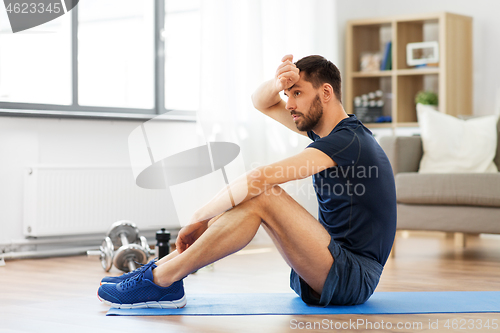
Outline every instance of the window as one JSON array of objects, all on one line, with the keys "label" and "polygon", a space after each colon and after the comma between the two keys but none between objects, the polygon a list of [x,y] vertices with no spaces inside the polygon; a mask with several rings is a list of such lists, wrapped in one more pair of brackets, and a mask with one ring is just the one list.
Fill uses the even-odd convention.
[{"label": "window", "polygon": [[39,110],[32,113],[52,111],[72,115],[85,113],[96,116],[106,114],[162,114],[170,110],[177,114],[194,116],[199,107],[201,47],[201,29],[200,0],[83,0],[70,12],[54,20],[23,32],[12,34],[5,11],[0,10],[0,109],[21,112],[25,110]]},{"label": "window", "polygon": [[0,18],[0,101],[13,102],[70,105],[72,101],[71,78],[71,16],[63,15],[58,19],[23,32],[12,34],[7,16],[3,14]]},{"label": "window", "polygon": [[166,0],[166,12],[163,38],[165,46],[165,106],[167,109],[190,110],[198,110],[200,101],[200,87],[201,43],[201,23],[200,0],[188,1],[178,1]]},{"label": "window", "polygon": [[112,1],[94,0],[86,0],[79,3],[78,28],[78,101],[79,105],[152,109],[154,104],[154,0],[116,0]]}]

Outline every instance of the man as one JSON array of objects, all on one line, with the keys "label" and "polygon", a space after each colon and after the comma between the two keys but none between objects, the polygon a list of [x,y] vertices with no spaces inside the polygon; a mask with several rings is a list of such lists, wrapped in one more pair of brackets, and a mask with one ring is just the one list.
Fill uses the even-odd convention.
[{"label": "man", "polygon": [[[292,55],[283,58],[273,79],[262,84],[251,97],[257,109],[298,133],[309,137],[313,142],[299,154],[267,166],[257,168],[240,177],[230,184],[232,194],[246,193],[244,200],[233,208],[221,196],[217,196],[193,215],[192,222],[180,231],[176,243],[177,250],[157,262],[153,261],[135,271],[119,277],[104,279],[98,293],[100,299],[115,307],[181,307],[186,304],[182,282],[183,278],[194,271],[241,249],[250,242],[261,225],[265,228],[291,269],[290,285],[305,303],[325,306],[329,304],[361,304],[371,296],[377,285],[394,240],[396,221],[396,204],[394,179],[388,159],[367,128],[353,115],[346,115],[341,103],[341,80],[339,71],[331,62],[320,56],[305,57],[294,64]],[[312,176],[319,205],[319,222],[278,186],[283,183]],[[282,90],[288,99],[285,103],[279,94]]]}]

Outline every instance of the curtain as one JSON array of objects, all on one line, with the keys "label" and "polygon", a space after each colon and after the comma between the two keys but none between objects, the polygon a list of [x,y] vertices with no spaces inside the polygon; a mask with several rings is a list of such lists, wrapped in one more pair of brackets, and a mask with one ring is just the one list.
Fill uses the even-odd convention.
[{"label": "curtain", "polygon": [[[202,28],[200,110],[198,114],[198,125],[208,141],[229,141],[240,145],[246,171],[260,165],[265,165],[293,155],[304,149],[311,140],[292,131],[262,114],[253,107],[250,94],[264,81],[273,78],[282,57],[286,54],[293,54],[295,61],[306,55],[320,54],[335,63],[337,59],[337,41],[335,1],[329,0],[202,0],[201,11]],[[316,213],[316,200],[312,200],[310,191],[299,190],[299,187],[310,187],[311,181],[308,179],[287,185],[287,191],[313,213]]]}]

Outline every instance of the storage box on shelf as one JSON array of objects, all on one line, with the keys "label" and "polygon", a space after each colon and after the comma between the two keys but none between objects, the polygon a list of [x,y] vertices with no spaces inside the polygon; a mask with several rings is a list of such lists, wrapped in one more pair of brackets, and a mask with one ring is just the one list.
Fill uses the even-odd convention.
[{"label": "storage box on shelf", "polygon": [[[377,90],[383,90],[385,102],[382,113],[385,116],[391,116],[392,123],[367,123],[371,127],[384,127],[417,126],[417,120],[415,104],[415,95],[422,90],[435,91],[439,97],[439,111],[453,115],[466,115],[472,113],[472,17],[442,12],[439,13],[351,20],[347,23],[346,54],[344,107],[348,113],[354,113],[353,102],[355,97]],[[437,66],[417,67],[408,66],[406,60],[406,47],[408,43],[420,42],[436,40],[439,44],[439,62]],[[360,58],[363,53],[379,53],[383,55],[389,42],[391,42],[391,55],[392,65],[389,70],[361,71]]]}]

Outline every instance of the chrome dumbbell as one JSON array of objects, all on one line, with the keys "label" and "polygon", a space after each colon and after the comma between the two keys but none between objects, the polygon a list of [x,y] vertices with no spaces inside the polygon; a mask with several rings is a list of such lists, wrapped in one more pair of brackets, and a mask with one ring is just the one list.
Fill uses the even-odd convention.
[{"label": "chrome dumbbell", "polygon": [[113,224],[108,232],[108,236],[111,240],[116,251],[114,254],[113,263],[116,268],[126,272],[135,270],[136,268],[135,262],[146,264],[149,256],[149,246],[145,237],[139,237],[139,231],[135,224],[129,221],[118,221]]},{"label": "chrome dumbbell", "polygon": [[103,269],[107,272],[111,269],[113,262],[114,251],[114,247],[110,238],[106,237],[103,241],[98,251],[87,251],[87,255],[90,256],[100,256],[101,266],[102,264]]},{"label": "chrome dumbbell", "polygon": [[139,236],[139,231],[136,225],[130,221],[123,220],[112,224],[101,246],[99,251],[88,251],[87,255],[100,255],[102,268],[106,271],[109,271],[114,263],[116,268],[126,272],[131,271],[136,269],[135,262],[145,264],[150,254],[154,252],[150,250],[147,240],[144,236]]}]

